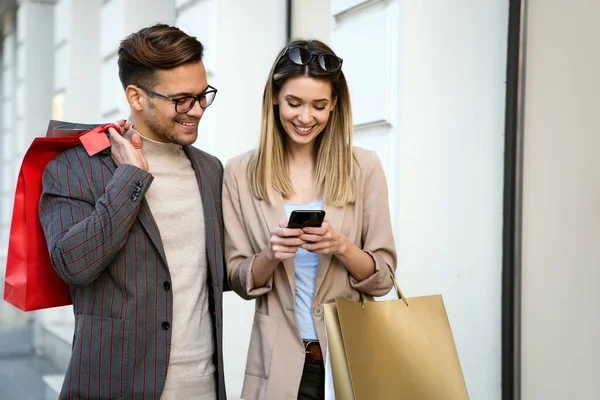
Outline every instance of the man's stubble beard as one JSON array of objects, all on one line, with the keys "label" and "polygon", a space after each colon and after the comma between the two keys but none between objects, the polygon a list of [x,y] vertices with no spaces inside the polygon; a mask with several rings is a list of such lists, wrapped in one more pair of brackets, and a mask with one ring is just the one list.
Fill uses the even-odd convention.
[{"label": "man's stubble beard", "polygon": [[175,129],[177,122],[173,119],[162,118],[164,123],[160,124],[159,120],[160,118],[156,115],[157,113],[156,107],[151,103],[149,111],[147,115],[146,122],[149,129],[158,137],[170,143],[182,146],[193,144],[196,140],[198,135],[198,123],[196,126],[196,131],[194,137],[186,136],[180,138],[177,134]]}]

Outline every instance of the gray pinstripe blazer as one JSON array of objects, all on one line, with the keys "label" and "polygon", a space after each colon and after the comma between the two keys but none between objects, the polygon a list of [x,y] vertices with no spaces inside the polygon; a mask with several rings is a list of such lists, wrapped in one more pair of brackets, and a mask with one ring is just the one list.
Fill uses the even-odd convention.
[{"label": "gray pinstripe blazer", "polygon": [[[152,181],[152,175],[131,165],[116,166],[108,150],[90,157],[80,145],[55,158],[45,169],[39,213],[53,264],[58,274],[70,285],[75,317],[75,328],[72,353],[60,396],[64,399],[159,399],[164,386],[169,358],[173,306],[169,271],[159,232],[144,195]],[[185,151],[196,173],[205,217],[211,314],[213,318],[218,400],[226,399],[223,371],[222,344],[222,294],[225,289],[221,200],[223,166],[217,158],[190,146],[184,146]]]}]

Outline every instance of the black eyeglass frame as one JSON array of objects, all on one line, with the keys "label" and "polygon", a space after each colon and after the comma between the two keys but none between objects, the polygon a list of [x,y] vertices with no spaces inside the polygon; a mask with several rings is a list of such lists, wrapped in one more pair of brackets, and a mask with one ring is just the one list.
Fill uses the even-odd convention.
[{"label": "black eyeglass frame", "polygon": [[[199,101],[200,107],[204,110],[210,106],[214,101],[216,97],[218,90],[212,86],[208,85],[206,90],[196,96],[185,96],[175,99],[165,95],[156,92],[145,87],[141,85],[136,86],[150,94],[172,102],[175,104],[175,111],[179,114],[184,114],[190,111],[195,105],[196,101]],[[188,108],[184,111],[179,111],[178,106],[182,100],[189,99],[189,97],[193,99]],[[205,106],[202,106],[201,99],[202,96],[206,96],[207,93],[215,93],[210,103]]]},{"label": "black eyeglass frame", "polygon": [[[302,46],[290,46],[286,48],[286,49],[280,60],[279,59],[278,64],[286,55],[290,61],[297,65],[308,65],[316,56],[318,66],[324,71],[330,73],[334,73],[340,71],[343,63],[343,59],[332,53],[314,53],[310,51],[306,48]],[[297,61],[292,58],[291,52],[296,49],[309,55],[309,56],[306,62]],[[324,57],[329,56],[336,58],[339,62],[339,66],[334,69],[329,69],[325,68],[326,62]]]}]

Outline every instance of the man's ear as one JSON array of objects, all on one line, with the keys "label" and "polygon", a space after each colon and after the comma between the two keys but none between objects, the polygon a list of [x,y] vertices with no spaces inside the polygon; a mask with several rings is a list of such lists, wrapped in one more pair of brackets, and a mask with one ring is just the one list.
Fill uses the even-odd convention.
[{"label": "man's ear", "polygon": [[145,97],[142,94],[142,90],[138,87],[133,85],[129,85],[125,90],[126,99],[132,109],[136,111],[140,111],[143,109]]}]

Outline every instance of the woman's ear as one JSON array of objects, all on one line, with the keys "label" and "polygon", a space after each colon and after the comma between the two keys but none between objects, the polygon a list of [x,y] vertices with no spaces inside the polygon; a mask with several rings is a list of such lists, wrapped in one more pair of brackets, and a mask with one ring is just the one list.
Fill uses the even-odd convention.
[{"label": "woman's ear", "polygon": [[136,111],[141,111],[143,108],[143,97],[141,91],[141,89],[133,85],[128,85],[125,91],[126,98],[130,106]]},{"label": "woman's ear", "polygon": [[332,99],[330,108],[330,112],[332,112],[334,109],[337,103],[338,97],[336,96],[332,96]]}]

